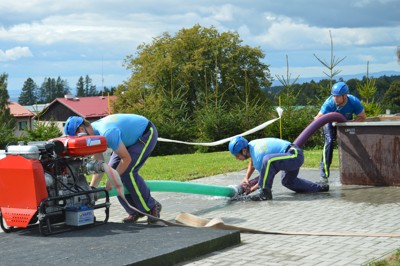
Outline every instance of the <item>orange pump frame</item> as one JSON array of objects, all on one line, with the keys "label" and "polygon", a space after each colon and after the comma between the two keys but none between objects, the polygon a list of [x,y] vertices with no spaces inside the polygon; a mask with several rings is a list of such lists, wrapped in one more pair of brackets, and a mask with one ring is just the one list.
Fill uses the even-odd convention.
[{"label": "orange pump frame", "polygon": [[[44,170],[40,161],[36,159],[27,159],[20,155],[9,155],[0,160],[0,207],[1,215],[8,226],[13,227],[26,228],[37,211],[40,204],[44,199],[48,198]],[[97,153],[103,152],[107,149],[105,136],[68,136],[54,139],[53,140],[61,141],[64,145],[64,150],[60,156],[83,157]]]},{"label": "orange pump frame", "polygon": [[0,208],[3,218],[8,226],[12,226],[26,228],[36,212],[41,201],[48,197],[45,180],[44,171],[42,166],[39,160],[27,159],[19,155],[11,155],[0,160]]}]

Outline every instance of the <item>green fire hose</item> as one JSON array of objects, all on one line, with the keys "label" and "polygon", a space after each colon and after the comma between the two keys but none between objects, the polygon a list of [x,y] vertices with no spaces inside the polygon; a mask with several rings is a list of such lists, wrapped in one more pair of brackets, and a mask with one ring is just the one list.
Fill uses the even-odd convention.
[{"label": "green fire hose", "polygon": [[[172,181],[153,180],[145,181],[147,185],[152,192],[174,192],[195,194],[199,194],[216,196],[227,197],[233,197],[238,195],[238,186],[223,186],[209,185],[197,183],[186,182]],[[118,196],[117,192],[114,188],[109,192],[109,196]],[[100,198],[104,197],[100,194]]]}]

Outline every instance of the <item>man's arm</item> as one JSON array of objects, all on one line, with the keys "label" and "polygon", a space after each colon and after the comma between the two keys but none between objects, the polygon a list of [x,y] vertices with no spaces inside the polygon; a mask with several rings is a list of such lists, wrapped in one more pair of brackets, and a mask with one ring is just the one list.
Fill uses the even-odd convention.
[{"label": "man's arm", "polygon": [[120,176],[125,172],[132,160],[132,159],[128,151],[122,142],[121,142],[118,148],[114,151],[120,158],[120,162],[117,167],[116,170]]},{"label": "man's arm", "polygon": [[360,114],[359,113],[353,121],[354,122],[362,122],[366,120],[366,114],[364,109]]},{"label": "man's arm", "polygon": [[[93,174],[90,184],[91,187],[97,187],[101,180],[103,176],[103,173],[96,173],[98,174]],[[103,153],[93,154],[93,158],[98,161],[104,161],[104,158]]]},{"label": "man's arm", "polygon": [[315,120],[322,116],[323,115],[320,111],[314,118],[314,120]]},{"label": "man's arm", "polygon": [[251,157],[249,160],[249,164],[248,165],[246,174],[242,182],[240,183],[248,183],[249,179],[253,173],[255,169],[252,162],[252,161]]},{"label": "man's arm", "polygon": [[[121,159],[119,164],[118,165],[116,170],[120,176],[125,172],[132,160],[130,155],[123,143],[122,142],[116,150],[113,150],[120,158]],[[103,175],[104,174],[94,174],[91,181],[90,186],[92,186],[97,187],[100,182]],[[95,159],[100,161],[104,161],[104,157],[102,153],[98,153],[100,154],[95,154],[94,157]],[[105,189],[111,189],[111,185],[108,181]]]}]

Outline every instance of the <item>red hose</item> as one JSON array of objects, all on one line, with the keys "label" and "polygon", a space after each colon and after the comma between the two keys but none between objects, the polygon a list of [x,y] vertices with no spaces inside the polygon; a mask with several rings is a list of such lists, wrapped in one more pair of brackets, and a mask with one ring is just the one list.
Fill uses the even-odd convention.
[{"label": "red hose", "polygon": [[324,115],[315,120],[306,127],[294,141],[293,143],[301,147],[304,145],[311,135],[315,133],[315,131],[327,123],[334,122],[345,122],[347,121],[345,117],[341,114],[336,112],[332,112]]}]

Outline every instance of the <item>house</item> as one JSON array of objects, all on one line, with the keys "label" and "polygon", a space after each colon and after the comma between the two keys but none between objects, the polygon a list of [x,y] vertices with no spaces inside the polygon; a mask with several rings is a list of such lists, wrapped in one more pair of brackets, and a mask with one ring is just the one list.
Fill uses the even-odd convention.
[{"label": "house", "polygon": [[18,138],[19,137],[25,134],[27,128],[28,129],[32,129],[32,122],[35,115],[30,111],[16,102],[10,102],[8,105],[11,115],[12,115],[16,118],[17,122],[17,126],[15,130],[15,134]]},{"label": "house", "polygon": [[111,106],[111,102],[115,100],[117,96],[103,96],[79,97],[74,97],[67,95],[63,98],[57,98],[47,105],[39,116],[35,117],[39,121],[52,121],[57,123],[59,128],[61,132],[63,132],[63,128],[66,120],[71,116],[80,116],[91,122],[106,116],[112,113]]},{"label": "house", "polygon": [[33,105],[23,106],[27,109],[32,112],[36,116],[42,112],[45,107],[47,107],[48,104],[35,104]]}]

